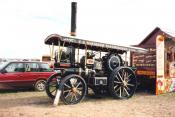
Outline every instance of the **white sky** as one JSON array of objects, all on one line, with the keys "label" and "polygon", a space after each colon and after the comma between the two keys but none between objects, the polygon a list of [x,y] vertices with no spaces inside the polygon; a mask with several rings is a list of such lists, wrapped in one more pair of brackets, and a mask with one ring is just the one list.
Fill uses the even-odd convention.
[{"label": "white sky", "polygon": [[[84,38],[90,40],[115,44],[120,45],[132,45],[140,43],[153,29],[157,26],[168,32],[175,33],[175,4],[174,0],[85,0],[77,0],[77,37]],[[49,50],[48,46],[44,45],[44,40],[49,34],[56,33],[69,36],[70,26],[71,0],[0,0],[0,58],[40,58],[44,54],[49,54]]]}]

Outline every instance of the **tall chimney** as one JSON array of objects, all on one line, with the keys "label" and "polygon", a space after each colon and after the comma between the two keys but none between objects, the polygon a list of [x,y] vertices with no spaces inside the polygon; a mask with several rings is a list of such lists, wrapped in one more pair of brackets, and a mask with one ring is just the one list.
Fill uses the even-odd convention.
[{"label": "tall chimney", "polygon": [[[72,2],[71,5],[71,30],[70,35],[72,36],[76,36],[76,18],[77,6],[77,2]],[[72,67],[76,66],[75,65],[75,49],[76,48],[72,47],[70,49],[70,62]]]},{"label": "tall chimney", "polygon": [[71,31],[70,35],[72,36],[76,36],[76,18],[77,6],[77,2],[72,2],[71,5]]}]

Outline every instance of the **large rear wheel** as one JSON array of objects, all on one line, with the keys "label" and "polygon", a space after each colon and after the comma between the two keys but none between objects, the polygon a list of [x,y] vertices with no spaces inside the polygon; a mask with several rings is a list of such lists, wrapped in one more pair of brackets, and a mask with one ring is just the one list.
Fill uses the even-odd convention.
[{"label": "large rear wheel", "polygon": [[80,102],[84,98],[86,94],[87,86],[85,81],[81,76],[73,74],[69,75],[63,78],[60,84],[61,88],[61,97],[62,101],[66,104],[76,104]]},{"label": "large rear wheel", "polygon": [[137,80],[134,73],[132,69],[128,67],[119,67],[115,69],[112,73],[109,79],[109,91],[110,93],[114,98],[125,99],[132,97],[135,92],[137,85]]}]

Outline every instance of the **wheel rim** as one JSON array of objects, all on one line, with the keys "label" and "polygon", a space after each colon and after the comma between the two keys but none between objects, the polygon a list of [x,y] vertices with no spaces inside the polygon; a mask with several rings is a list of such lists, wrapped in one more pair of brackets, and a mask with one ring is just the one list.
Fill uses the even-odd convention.
[{"label": "wheel rim", "polygon": [[49,97],[54,98],[55,98],[57,89],[58,89],[60,80],[58,77],[59,76],[54,75],[56,76],[51,76],[46,83],[46,92]]},{"label": "wheel rim", "polygon": [[38,85],[36,86],[39,91],[41,91],[45,90],[45,81],[40,81],[36,84]]},{"label": "wheel rim", "polygon": [[75,77],[72,77],[68,79],[63,83],[62,92],[62,97],[63,101],[67,104],[75,104],[79,102],[84,98],[85,94],[86,87],[84,82],[81,78],[77,77],[73,76]]},{"label": "wheel rim", "polygon": [[116,73],[115,71],[113,78],[114,76],[113,86],[114,94],[119,98],[127,98],[131,97],[134,93],[137,85],[137,81],[136,80],[135,75],[131,69],[127,68],[123,68],[119,69]]}]

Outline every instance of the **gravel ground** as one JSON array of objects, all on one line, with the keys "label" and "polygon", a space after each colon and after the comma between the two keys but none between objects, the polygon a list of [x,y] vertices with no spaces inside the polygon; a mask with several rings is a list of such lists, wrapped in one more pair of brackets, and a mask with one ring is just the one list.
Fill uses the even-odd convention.
[{"label": "gravel ground", "polygon": [[24,92],[20,91],[21,92],[0,93],[0,117],[175,117],[175,93],[170,93],[157,96],[146,93],[137,93],[131,98],[127,100],[116,100],[108,96],[99,99],[92,97],[94,96],[89,96],[80,103],[75,105],[64,105],[63,103],[59,103],[58,107],[53,107],[52,105],[52,101],[46,96],[45,92],[41,92],[27,91]]}]

